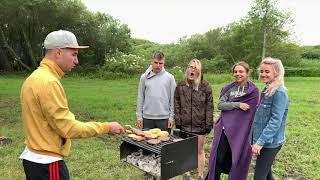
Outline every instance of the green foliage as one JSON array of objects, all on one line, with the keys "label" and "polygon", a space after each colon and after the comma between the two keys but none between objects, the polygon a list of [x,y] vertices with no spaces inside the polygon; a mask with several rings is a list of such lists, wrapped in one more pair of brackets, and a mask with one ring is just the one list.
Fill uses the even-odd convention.
[{"label": "green foliage", "polygon": [[298,77],[296,76],[305,77],[319,77],[320,75],[320,60],[318,59],[302,59],[299,63],[294,66],[285,66],[285,76],[290,77]]},{"label": "green foliage", "polygon": [[286,66],[298,66],[302,61],[301,57],[302,49],[302,48],[295,44],[291,43],[275,43],[274,46],[269,50],[273,53],[268,55],[272,56],[270,57],[275,57],[281,60],[285,67]]},{"label": "green foliage", "polygon": [[196,57],[194,54],[194,53],[187,44],[183,43],[175,45],[168,45],[164,46],[165,51],[164,51],[166,54],[166,66],[170,68],[175,66],[186,67],[189,62]]},{"label": "green foliage", "polygon": [[319,77],[320,75],[319,67],[311,67],[307,68],[297,67],[289,67],[285,68],[285,75],[291,77]]},{"label": "green foliage", "polygon": [[[89,45],[91,48],[79,51],[79,67],[75,69],[77,76],[85,76],[93,78],[104,78],[129,77],[133,74],[141,74],[148,65],[152,55],[155,50],[164,52],[166,59],[165,67],[175,73],[177,67],[184,67],[194,58],[201,60],[204,66],[204,72],[219,73],[229,72],[231,66],[236,62],[245,61],[255,70],[264,55],[281,59],[286,67],[298,67],[301,63],[301,57],[314,59],[320,57],[320,46],[307,46],[303,49],[290,40],[290,31],[285,29],[293,22],[288,12],[278,10],[277,5],[278,0],[254,0],[250,10],[245,17],[224,27],[215,28],[203,34],[195,34],[188,37],[181,37],[178,43],[161,45],[147,40],[131,38],[129,27],[107,14],[90,12],[80,0],[54,0],[50,1],[40,0],[1,0],[0,5],[0,50],[0,70],[11,71],[21,71],[27,69],[31,70],[36,68],[44,53],[42,49],[42,42],[46,35],[53,30],[64,29],[74,32],[78,38],[80,44]],[[297,73],[290,70],[292,75]]]},{"label": "green foliage", "polygon": [[128,75],[131,76],[135,74],[139,74],[143,73],[149,62],[138,56],[133,54],[125,54],[121,52],[117,52],[114,56],[108,57],[105,59],[105,63],[99,70],[98,74],[109,76],[111,73],[115,75],[120,75],[120,77],[124,75]]},{"label": "green foliage", "polygon": [[181,68],[183,67],[178,66],[174,66],[174,67],[167,71],[170,72],[175,78],[176,82],[178,82],[184,79],[185,75],[185,69]]},{"label": "green foliage", "polygon": [[316,67],[320,68],[320,59],[302,59],[302,60],[299,65],[299,66],[303,68],[308,67]]},{"label": "green foliage", "polygon": [[230,72],[230,67],[231,67],[227,61],[220,56],[218,56],[212,59],[204,59],[202,60],[203,72],[206,73],[208,72],[218,74],[223,73]]},{"label": "green foliage", "polygon": [[320,59],[320,45],[316,46],[304,46],[303,49],[302,57],[304,58],[311,59]]},{"label": "green foliage", "polygon": [[160,50],[162,46],[158,44],[147,40],[139,39],[132,38],[130,41],[132,48],[130,52],[130,53],[138,55],[143,58],[149,60],[150,60],[152,55],[155,50]]},{"label": "green foliage", "polygon": [[126,53],[131,49],[129,41],[130,37],[130,31],[127,25],[121,24],[110,16],[106,14],[89,12],[80,0],[54,0],[50,1],[42,0],[2,0],[0,3],[0,50],[2,58],[4,62],[0,64],[0,69],[9,70],[35,69],[38,65],[44,53],[42,49],[42,44],[47,34],[52,31],[62,29],[72,31],[77,37],[80,44],[90,45],[89,49],[82,51],[79,55],[79,59],[81,59],[80,64],[93,65],[103,65],[105,57],[118,51]]}]

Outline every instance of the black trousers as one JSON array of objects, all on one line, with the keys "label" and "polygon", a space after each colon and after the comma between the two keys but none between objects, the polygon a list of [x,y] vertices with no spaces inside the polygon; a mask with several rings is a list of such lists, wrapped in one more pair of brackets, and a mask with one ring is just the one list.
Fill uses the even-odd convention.
[{"label": "black trousers", "polygon": [[221,175],[221,173],[229,174],[232,164],[232,155],[231,148],[226,135],[225,134],[223,129],[221,136],[218,147],[217,152],[216,164],[215,169],[215,180],[219,180]]},{"label": "black trousers", "polygon": [[27,160],[23,160],[23,164],[24,170],[26,177],[27,180],[69,180],[69,173],[66,165],[64,161],[62,160],[48,164],[41,164],[32,162]]},{"label": "black trousers", "polygon": [[168,129],[168,119],[149,119],[143,118],[143,128],[146,129],[158,128],[162,130],[163,131],[168,131],[169,133],[170,129]]},{"label": "black trousers", "polygon": [[276,148],[262,148],[260,152],[260,155],[257,156],[256,165],[254,175],[254,180],[274,180],[274,178],[272,174],[272,164],[275,158],[275,157],[280,150],[281,148],[281,146],[280,146]]}]

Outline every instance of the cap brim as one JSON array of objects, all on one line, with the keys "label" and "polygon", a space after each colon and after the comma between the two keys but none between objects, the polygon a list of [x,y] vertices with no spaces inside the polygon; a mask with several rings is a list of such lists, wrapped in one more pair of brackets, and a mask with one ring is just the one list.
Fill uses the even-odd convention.
[{"label": "cap brim", "polygon": [[48,49],[63,48],[78,49],[85,49],[90,47],[88,46],[65,46],[63,47],[45,47],[43,48]]},{"label": "cap brim", "polygon": [[82,49],[89,48],[89,46],[80,46],[76,47],[76,49]]}]

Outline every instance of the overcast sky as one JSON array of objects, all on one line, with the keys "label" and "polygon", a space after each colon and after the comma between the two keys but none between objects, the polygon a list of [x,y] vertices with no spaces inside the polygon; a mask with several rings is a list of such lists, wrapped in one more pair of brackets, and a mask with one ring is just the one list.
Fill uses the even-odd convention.
[{"label": "overcast sky", "polygon": [[[94,12],[99,11],[109,14],[122,23],[127,24],[131,31],[132,36],[160,43],[168,43],[177,42],[178,39],[184,36],[189,36],[198,33],[202,34],[212,29],[226,25],[246,16],[251,6],[252,0],[82,0],[89,10]],[[293,37],[298,44],[305,45],[313,45],[320,44],[320,24],[319,20],[320,16],[320,0],[279,0],[278,9],[290,11],[294,20],[294,25],[290,30],[295,33]]]}]

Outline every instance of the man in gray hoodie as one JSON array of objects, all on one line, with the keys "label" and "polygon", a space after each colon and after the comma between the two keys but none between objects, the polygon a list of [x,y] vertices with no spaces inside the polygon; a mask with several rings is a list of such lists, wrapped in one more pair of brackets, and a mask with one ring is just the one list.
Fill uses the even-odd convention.
[{"label": "man in gray hoodie", "polygon": [[173,121],[174,113],[174,92],[176,87],[176,83],[173,75],[168,72],[164,70],[165,58],[163,52],[155,52],[152,57],[151,64],[144,74],[142,74],[140,80],[139,84],[137,102],[137,107],[136,112],[138,127],[146,129],[159,128],[162,130],[168,130],[173,127],[174,119]]}]

